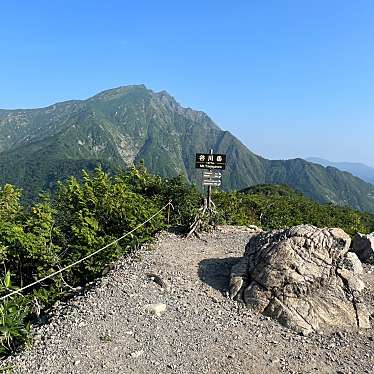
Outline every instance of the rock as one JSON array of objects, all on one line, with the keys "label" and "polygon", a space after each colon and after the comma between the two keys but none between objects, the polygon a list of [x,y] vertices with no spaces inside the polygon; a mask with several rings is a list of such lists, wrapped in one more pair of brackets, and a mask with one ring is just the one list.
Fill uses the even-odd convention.
[{"label": "rock", "polygon": [[169,282],[167,280],[161,279],[163,278],[159,275],[154,273],[148,273],[146,274],[149,279],[153,281],[157,284],[163,289],[168,292],[171,290],[171,286]]},{"label": "rock", "polygon": [[255,225],[249,225],[248,228],[250,231],[255,232],[262,232],[263,230],[257,226]]},{"label": "rock", "polygon": [[259,234],[250,238],[243,257],[232,269],[230,283],[230,297],[243,302],[254,311],[276,319],[285,326],[305,335],[311,332],[320,330],[324,327],[357,327],[366,328],[370,327],[369,314],[361,300],[360,294],[365,286],[360,276],[363,272],[362,266],[356,255],[348,252],[351,241],[350,237],[342,229],[322,229],[309,225],[301,225],[285,230],[278,230]]},{"label": "rock", "polygon": [[238,293],[242,287],[243,283],[243,277],[234,275],[231,277],[230,284],[229,295],[232,300]]},{"label": "rock", "polygon": [[131,355],[132,358],[138,358],[142,356],[144,352],[143,350],[137,350],[139,351],[132,352]]},{"label": "rock", "polygon": [[165,312],[167,308],[166,304],[161,303],[158,303],[154,304],[150,304],[145,306],[145,309],[147,313],[153,314],[159,317],[163,313]]},{"label": "rock", "polygon": [[374,235],[372,234],[366,235],[359,233],[357,233],[354,238],[352,242],[352,248],[353,252],[357,254],[358,258],[363,262],[371,264],[374,264]]},{"label": "rock", "polygon": [[216,297],[212,296],[211,299],[214,303],[219,303],[219,301]]},{"label": "rock", "polygon": [[361,262],[356,253],[350,252],[348,252],[341,262],[341,267],[353,272],[354,274],[361,275],[363,274],[363,267]]}]

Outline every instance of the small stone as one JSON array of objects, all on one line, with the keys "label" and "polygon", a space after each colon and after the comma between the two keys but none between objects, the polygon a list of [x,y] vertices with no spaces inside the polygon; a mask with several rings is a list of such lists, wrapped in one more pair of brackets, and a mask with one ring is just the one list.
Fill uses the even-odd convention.
[{"label": "small stone", "polygon": [[139,351],[132,352],[131,355],[132,358],[138,358],[143,355],[144,351],[142,350],[137,350]]},{"label": "small stone", "polygon": [[148,313],[156,315],[157,317],[161,316],[161,314],[165,312],[167,308],[166,304],[161,303],[157,303],[155,304],[149,304],[145,306],[145,309]]}]

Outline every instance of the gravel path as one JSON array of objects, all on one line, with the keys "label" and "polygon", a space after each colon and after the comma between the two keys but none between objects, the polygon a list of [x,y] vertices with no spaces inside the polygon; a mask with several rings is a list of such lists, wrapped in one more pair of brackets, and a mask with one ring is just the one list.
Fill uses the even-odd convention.
[{"label": "gravel path", "polygon": [[[275,322],[262,316],[254,316],[251,312],[225,297],[230,268],[242,254],[250,233],[247,229],[223,227],[213,233],[204,235],[203,239],[186,239],[164,232],[153,246],[117,263],[114,269],[84,292],[65,303],[61,303],[52,310],[50,322],[35,329],[36,339],[32,348],[4,361],[2,367],[11,365],[15,373],[228,373],[372,373],[374,365],[374,331],[341,331],[303,337],[286,330]],[[371,288],[366,295],[372,304],[374,289],[373,268],[367,267],[366,280]],[[151,314],[146,309],[148,304],[166,303],[166,310],[159,316]],[[170,290],[163,289],[148,273],[156,273],[171,286]]]}]

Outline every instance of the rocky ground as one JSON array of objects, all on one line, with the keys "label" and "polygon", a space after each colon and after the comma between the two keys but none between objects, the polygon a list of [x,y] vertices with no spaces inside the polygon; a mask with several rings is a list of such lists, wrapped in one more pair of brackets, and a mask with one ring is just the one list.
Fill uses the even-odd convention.
[{"label": "rocky ground", "polygon": [[[117,263],[114,269],[96,283],[65,303],[59,303],[51,312],[49,322],[35,328],[35,341],[32,347],[2,362],[1,367],[12,367],[13,373],[235,373],[372,373],[374,366],[374,329],[358,331],[332,331],[321,334],[312,334],[306,337],[298,335],[263,316],[257,316],[226,297],[229,276],[231,267],[243,253],[250,234],[247,229],[223,227],[213,233],[204,235],[202,239],[186,239],[170,233],[163,233],[155,244]],[[368,286],[365,297],[373,312],[374,278],[374,267],[365,266],[365,280]],[[167,309],[158,315],[152,314],[149,305],[155,303],[165,304]],[[155,273],[161,277],[149,277],[148,273]],[[164,280],[163,288],[158,284]]]}]

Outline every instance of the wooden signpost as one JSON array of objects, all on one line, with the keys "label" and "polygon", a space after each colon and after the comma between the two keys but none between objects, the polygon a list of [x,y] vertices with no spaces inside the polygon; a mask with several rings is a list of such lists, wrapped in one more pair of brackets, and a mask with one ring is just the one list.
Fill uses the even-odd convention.
[{"label": "wooden signpost", "polygon": [[212,148],[208,154],[204,153],[197,153],[195,161],[195,168],[203,170],[203,186],[207,186],[207,207],[209,211],[211,208],[211,190],[212,186],[220,187],[222,174],[219,170],[225,170],[226,162],[226,154],[214,154]]},{"label": "wooden signpost", "polygon": [[196,169],[200,169],[203,171],[202,176],[202,180],[203,186],[207,186],[207,197],[208,198],[204,199],[204,204],[202,208],[200,208],[199,213],[190,228],[190,231],[186,237],[190,237],[193,233],[198,236],[197,231],[202,226],[204,221],[205,221],[204,216],[206,219],[206,214],[208,211],[208,223],[211,219],[212,213],[215,213],[214,208],[214,204],[211,198],[211,192],[212,186],[218,187],[221,185],[221,181],[222,175],[221,170],[225,170],[226,164],[226,154],[214,154],[212,148],[209,153],[196,153],[195,165]]}]

